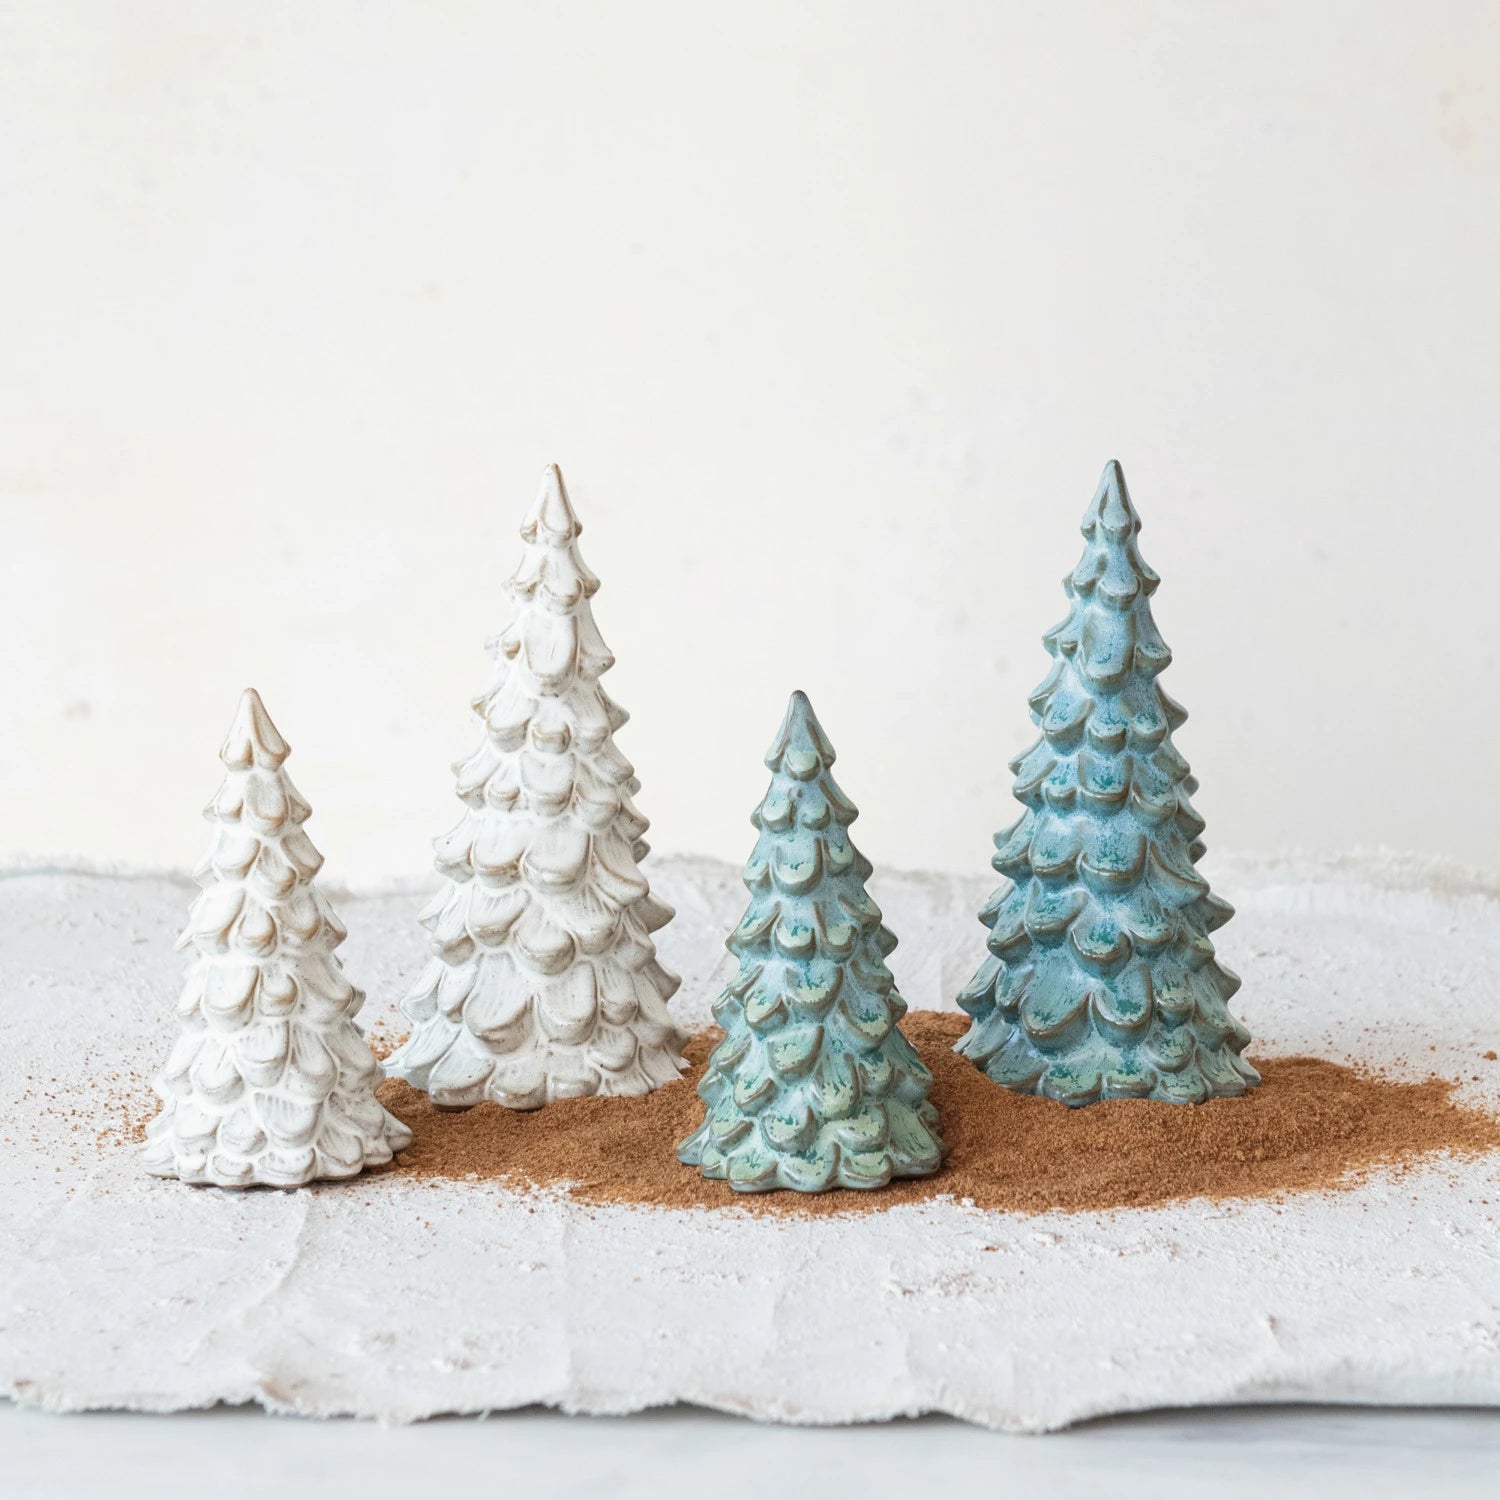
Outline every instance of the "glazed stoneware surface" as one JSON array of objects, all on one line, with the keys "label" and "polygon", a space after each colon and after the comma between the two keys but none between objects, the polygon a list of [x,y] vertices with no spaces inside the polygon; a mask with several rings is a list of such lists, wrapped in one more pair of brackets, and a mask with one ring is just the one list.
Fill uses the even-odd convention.
[{"label": "glazed stoneware surface", "polygon": [[1190,803],[1197,784],[1171,736],[1187,717],[1156,680],[1172,658],[1152,618],[1150,601],[1159,580],[1138,552],[1139,522],[1118,463],[1109,464],[1083,522],[1085,553],[1064,582],[1070,613],[1043,638],[1055,665],[1029,701],[1041,737],[1012,764],[1022,817],[998,838],[993,867],[1008,880],[982,909],[990,954],[958,999],[974,1023],[958,1047],[1000,1085],[1081,1106],[1103,1098],[1141,1097],[1187,1104],[1242,1092],[1259,1078],[1242,1056],[1250,1034],[1227,1008],[1241,981],[1218,961],[1210,935],[1233,914],[1194,867],[1204,854],[1203,822]]},{"label": "glazed stoneware surface", "polygon": [[759,835],[743,876],[752,901],[726,944],[740,966],[714,1006],[714,1017],[725,1033],[698,1088],[707,1105],[705,1122],[679,1150],[680,1159],[741,1190],[867,1188],[936,1171],[942,1157],[936,1110],[927,1097],[932,1076],[897,1027],[906,1009],[885,961],[897,944],[865,886],[873,868],[848,835],[858,811],[832,778],[835,753],[804,694],[796,692],[766,760],[773,780],[752,818]]},{"label": "glazed stoneware surface", "polygon": [[374,1099],[379,1067],[354,1019],[365,997],[345,976],[335,950],[347,934],[314,881],[323,859],[302,827],[311,810],[283,769],[289,750],[254,690],[245,692],[221,751],[226,779],[204,815],[215,826],[211,849],[194,874],[202,887],[178,944],[195,955],[177,1006],[181,1032],[156,1085],[164,1106],[148,1127],[144,1165],[154,1175],[221,1187],[295,1186],[319,1179],[346,1178],[387,1161],[410,1141],[410,1132]]},{"label": "glazed stoneware surface", "polygon": [[409,1042],[387,1062],[387,1073],[428,1092],[437,1104],[461,1109],[485,1099],[526,1110],[565,1097],[644,1094],[680,1075],[683,1037],[666,1010],[679,981],[658,961],[652,935],[672,918],[671,908],[653,897],[641,868],[648,824],[632,803],[640,784],[612,737],[628,718],[598,683],[614,660],[595,627],[590,602],[599,584],[578,553],[579,524],[556,466],[549,469],[522,530],[523,558],[509,584],[513,621],[496,642],[496,679],[475,706],[484,726],[478,746],[456,769],[462,820],[435,845],[444,886],[420,918],[431,934],[432,959],[403,1004],[413,1027]]}]

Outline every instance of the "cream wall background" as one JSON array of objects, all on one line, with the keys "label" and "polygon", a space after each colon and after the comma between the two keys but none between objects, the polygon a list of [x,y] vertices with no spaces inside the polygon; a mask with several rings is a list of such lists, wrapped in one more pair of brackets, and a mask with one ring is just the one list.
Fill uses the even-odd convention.
[{"label": "cream wall background", "polygon": [[1500,8],[1489,2],[767,4],[33,3],[0,6],[0,847],[156,862],[195,859],[219,741],[243,685],[258,685],[289,739],[331,868],[356,878],[426,869],[429,839],[453,819],[448,762],[467,750],[521,518],[546,461],[563,463],[603,588],[596,601],[656,846],[743,857],[768,743],[791,687],[808,689],[834,739],[876,863],[981,870],[1011,807],[1006,761],[1030,739],[1025,709],[1100,466],[1118,455],[1145,520],[1144,553],[1163,576],[1157,617],[1177,656],[1165,685],[1193,714],[1178,740],[1200,775],[1211,846],[1398,845],[1500,869],[1496,581],[1500,558]]}]

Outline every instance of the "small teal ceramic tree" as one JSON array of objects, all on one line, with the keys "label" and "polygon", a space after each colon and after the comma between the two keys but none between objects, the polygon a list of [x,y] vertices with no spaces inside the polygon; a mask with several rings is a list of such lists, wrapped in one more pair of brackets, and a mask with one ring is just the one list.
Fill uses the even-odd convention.
[{"label": "small teal ceramic tree", "polygon": [[1029,701],[1041,738],[1012,764],[1015,796],[1027,809],[1016,824],[996,838],[995,869],[1010,879],[981,911],[991,954],[958,1000],[974,1020],[957,1047],[1003,1087],[1079,1105],[1121,1096],[1187,1103],[1242,1093],[1260,1078],[1241,1056],[1250,1035],[1227,1008],[1241,981],[1217,961],[1210,935],[1233,914],[1194,867],[1203,853],[1203,822],[1189,802],[1198,785],[1171,737],[1187,716],[1156,682],[1172,657],[1153,621],[1150,602],[1159,580],[1137,550],[1140,525],[1118,463],[1109,463],[1083,522],[1084,555],[1064,584],[1071,605],[1067,618],[1043,638],[1055,666]]},{"label": "small teal ceramic tree", "polygon": [[751,819],[760,833],[744,873],[751,904],[726,945],[740,961],[737,974],[714,1004],[714,1015],[725,1031],[697,1091],[707,1104],[705,1123],[678,1149],[679,1158],[740,1191],[866,1189],[937,1171],[942,1153],[935,1108],[927,1098],[932,1076],[897,1026],[906,1009],[884,960],[897,944],[864,886],[873,869],[847,834],[857,812],[829,773],[836,755],[804,694],[795,692],[766,762],[773,774],[770,788]]}]

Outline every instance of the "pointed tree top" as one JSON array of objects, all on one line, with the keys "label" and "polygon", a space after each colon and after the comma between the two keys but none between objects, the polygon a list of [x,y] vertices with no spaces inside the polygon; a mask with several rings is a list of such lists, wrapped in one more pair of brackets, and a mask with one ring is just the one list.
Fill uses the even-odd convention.
[{"label": "pointed tree top", "polygon": [[567,545],[580,534],[582,527],[571,504],[559,466],[553,463],[545,470],[537,496],[523,524],[521,535],[526,541],[540,541],[555,546]]},{"label": "pointed tree top", "polygon": [[221,747],[220,760],[231,770],[244,770],[255,764],[267,769],[276,769],[283,763],[291,749],[274,724],[256,690],[248,688],[241,695],[234,719]]},{"label": "pointed tree top", "polygon": [[805,779],[832,765],[837,755],[818,719],[806,694],[799,690],[793,692],[776,738],[764,760],[771,770],[784,770],[799,779]]},{"label": "pointed tree top", "polygon": [[1131,501],[1122,467],[1117,460],[1110,460],[1105,466],[1096,492],[1083,520],[1081,529],[1086,536],[1094,536],[1096,527],[1101,527],[1110,539],[1122,539],[1139,529],[1141,523]]}]

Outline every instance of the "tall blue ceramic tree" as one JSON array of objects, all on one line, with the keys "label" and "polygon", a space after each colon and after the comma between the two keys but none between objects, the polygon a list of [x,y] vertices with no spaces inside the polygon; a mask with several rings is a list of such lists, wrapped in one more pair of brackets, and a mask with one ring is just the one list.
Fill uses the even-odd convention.
[{"label": "tall blue ceramic tree", "polygon": [[1070,602],[1068,617],[1043,638],[1055,665],[1029,701],[1041,738],[1011,765],[1024,814],[996,840],[995,870],[1010,879],[982,910],[991,955],[958,999],[973,1021],[958,1047],[996,1082],[1014,1091],[1046,1095],[1073,1106],[1122,1097],[1189,1103],[1241,1093],[1260,1079],[1241,1055],[1250,1034],[1227,1008],[1241,981],[1217,961],[1210,935],[1233,914],[1197,871],[1204,823],[1190,803],[1197,784],[1171,737],[1187,716],[1156,681],[1172,657],[1153,621],[1150,600],[1160,581],[1138,550],[1139,521],[1118,463],[1109,463],[1083,522],[1084,557],[1063,583]]},{"label": "tall blue ceramic tree", "polygon": [[740,969],[714,1004],[714,1014],[725,1033],[697,1090],[707,1105],[705,1121],[677,1152],[681,1160],[741,1191],[864,1189],[937,1171],[942,1153],[935,1106],[927,1099],[932,1076],[897,1026],[906,1009],[884,960],[897,944],[864,886],[873,869],[847,832],[858,812],[830,775],[835,753],[804,694],[795,692],[767,761],[772,784],[751,819],[760,833],[743,875],[752,901],[727,943]]}]

